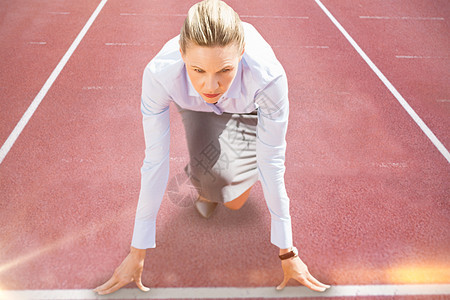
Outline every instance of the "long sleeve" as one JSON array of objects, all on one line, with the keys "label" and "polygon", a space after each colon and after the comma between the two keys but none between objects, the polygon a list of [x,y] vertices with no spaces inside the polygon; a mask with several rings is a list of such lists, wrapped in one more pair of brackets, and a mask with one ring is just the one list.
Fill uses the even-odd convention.
[{"label": "long sleeve", "polygon": [[262,91],[257,94],[255,101],[259,107],[258,112],[257,141],[256,140],[257,162],[260,182],[261,182],[265,198],[271,217],[271,242],[280,248],[285,249],[292,246],[292,233],[291,220],[289,210],[289,199],[286,192],[284,179],[285,167],[286,133],[287,129],[289,112],[287,77],[283,74]]},{"label": "long sleeve", "polygon": [[159,84],[148,66],[144,72],[141,103],[141,110],[143,117],[143,127],[146,147],[145,152],[145,158],[141,170],[141,186],[135,221],[133,236],[131,245],[136,248],[140,249],[153,248],[156,246],[156,219],[167,184],[169,173],[169,160],[170,130],[169,111],[170,97],[160,83]]}]

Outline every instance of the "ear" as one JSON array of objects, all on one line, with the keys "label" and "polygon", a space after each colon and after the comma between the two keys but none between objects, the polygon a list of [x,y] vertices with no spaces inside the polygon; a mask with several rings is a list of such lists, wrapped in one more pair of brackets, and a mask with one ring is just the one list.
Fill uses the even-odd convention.
[{"label": "ear", "polygon": [[242,53],[241,52],[239,60],[240,62],[244,54],[245,50],[245,42],[243,46]]},{"label": "ear", "polygon": [[182,57],[184,57],[184,54],[180,46],[179,50],[181,54]]}]

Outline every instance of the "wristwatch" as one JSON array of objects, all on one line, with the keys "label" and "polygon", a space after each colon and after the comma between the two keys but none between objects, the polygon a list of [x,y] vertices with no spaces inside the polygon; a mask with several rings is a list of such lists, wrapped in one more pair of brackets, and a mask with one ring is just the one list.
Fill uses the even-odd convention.
[{"label": "wristwatch", "polygon": [[282,260],[285,260],[293,257],[297,257],[298,255],[298,251],[296,247],[292,247],[292,250],[290,252],[280,255],[279,254],[279,258]]}]

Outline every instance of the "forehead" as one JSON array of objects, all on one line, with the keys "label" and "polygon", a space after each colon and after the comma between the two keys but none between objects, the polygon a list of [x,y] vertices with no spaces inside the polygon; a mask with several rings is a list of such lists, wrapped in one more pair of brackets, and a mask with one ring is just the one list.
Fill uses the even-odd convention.
[{"label": "forehead", "polygon": [[236,60],[239,60],[240,54],[238,50],[238,45],[233,44],[226,46],[220,46],[212,47],[202,46],[190,44],[186,49],[184,56],[189,64],[204,65],[219,65],[229,63],[235,63]]}]

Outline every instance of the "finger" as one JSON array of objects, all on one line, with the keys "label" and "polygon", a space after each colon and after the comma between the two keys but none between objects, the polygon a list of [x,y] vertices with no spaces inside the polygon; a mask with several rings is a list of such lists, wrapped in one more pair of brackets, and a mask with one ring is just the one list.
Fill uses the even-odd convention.
[{"label": "finger", "polygon": [[94,292],[98,292],[109,288],[116,284],[117,282],[117,278],[116,280],[115,276],[112,276],[109,280],[102,285],[94,289]]},{"label": "finger", "polygon": [[141,277],[141,273],[138,278],[136,280],[136,284],[140,290],[144,291],[145,292],[151,291],[150,290],[150,288],[146,287],[142,284]]},{"label": "finger", "polygon": [[117,282],[117,283],[108,289],[103,290],[98,292],[99,295],[104,295],[112,293],[118,290],[122,287],[129,283],[125,282]]},{"label": "finger", "polygon": [[136,285],[138,286],[138,287],[141,291],[146,292],[150,291],[150,288],[146,287],[141,283]]},{"label": "finger", "polygon": [[308,274],[308,280],[310,281],[317,286],[326,288],[330,288],[330,285],[323,284],[310,274]]},{"label": "finger", "polygon": [[301,275],[296,278],[296,279],[298,282],[311,289],[312,290],[322,292],[326,290],[326,288],[324,287],[318,286],[313,283],[310,281],[308,279],[305,275]]},{"label": "finger", "polygon": [[284,289],[284,288],[288,282],[290,278],[289,278],[285,276],[284,277],[283,281],[278,287],[277,285],[276,290],[280,290]]},{"label": "finger", "polygon": [[116,285],[117,285],[117,282],[109,286],[106,286],[102,288],[96,288],[94,291],[98,293],[100,295],[106,294],[107,291]]}]

